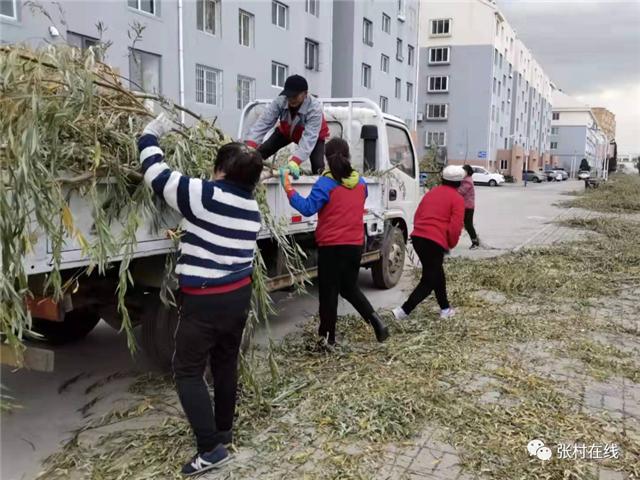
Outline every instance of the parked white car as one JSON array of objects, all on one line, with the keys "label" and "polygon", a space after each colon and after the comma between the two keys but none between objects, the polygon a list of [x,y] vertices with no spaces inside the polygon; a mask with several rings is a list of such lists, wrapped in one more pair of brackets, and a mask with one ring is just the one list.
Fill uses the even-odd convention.
[{"label": "parked white car", "polygon": [[472,166],[473,172],[474,172],[472,177],[474,184],[485,184],[491,186],[497,186],[505,183],[505,179],[503,175],[498,173],[492,173],[488,171],[484,168],[479,166]]}]

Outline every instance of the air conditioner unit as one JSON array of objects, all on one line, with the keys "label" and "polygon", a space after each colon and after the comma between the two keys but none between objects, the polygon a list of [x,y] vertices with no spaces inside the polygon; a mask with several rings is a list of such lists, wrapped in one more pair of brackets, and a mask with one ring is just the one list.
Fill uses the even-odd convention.
[{"label": "air conditioner unit", "polygon": [[424,113],[418,113],[417,116],[417,120],[418,122],[422,122],[424,117],[423,114]]}]

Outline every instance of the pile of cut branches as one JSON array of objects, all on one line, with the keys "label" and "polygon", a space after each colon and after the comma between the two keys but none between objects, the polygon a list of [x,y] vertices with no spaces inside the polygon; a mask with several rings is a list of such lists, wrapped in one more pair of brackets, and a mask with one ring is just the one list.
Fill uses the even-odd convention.
[{"label": "pile of cut branches", "polygon": [[[176,122],[175,131],[161,141],[168,163],[185,174],[202,178],[209,178],[218,148],[231,140],[211,122],[161,97],[130,91],[116,72],[98,60],[104,52],[98,47],[81,50],[59,44],[35,51],[24,47],[0,47],[0,263],[3,274],[0,278],[0,335],[16,348],[31,325],[30,315],[25,306],[25,299],[32,294],[23,262],[42,236],[48,237],[53,264],[45,283],[46,294],[60,300],[70,286],[84,275],[96,270],[101,274],[113,266],[113,257],[119,257],[118,306],[130,348],[134,348],[130,319],[125,304],[125,295],[132,282],[129,266],[136,242],[136,233],[146,220],[160,226],[163,205],[141,181],[136,141],[145,123],[155,116],[144,105],[150,99],[176,120],[180,111],[188,114],[190,128]],[[78,244],[89,265],[70,281],[61,271],[62,250],[70,241]],[[81,196],[93,213],[94,227],[90,236],[78,228],[69,204],[72,193]],[[285,252],[287,266],[296,271],[302,253],[283,235],[274,235],[277,241],[288,243],[280,249]],[[254,300],[263,307],[270,302],[265,290],[259,290],[260,298]],[[259,196],[263,215],[269,215],[264,194]],[[282,226],[272,219],[266,223],[274,231]],[[259,268],[256,275],[264,276],[264,270]]]}]

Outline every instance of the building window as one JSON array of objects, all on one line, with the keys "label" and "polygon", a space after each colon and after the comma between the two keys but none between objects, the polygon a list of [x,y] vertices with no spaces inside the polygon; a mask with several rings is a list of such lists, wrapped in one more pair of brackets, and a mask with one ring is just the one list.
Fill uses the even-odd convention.
[{"label": "building window", "polygon": [[427,133],[426,131],[425,146],[428,147],[434,146],[439,147],[446,146],[446,132],[438,132],[428,131]]},{"label": "building window", "polygon": [[395,80],[395,98],[401,98],[401,79],[396,77]]},{"label": "building window", "polygon": [[388,110],[388,98],[384,96],[380,96],[380,107],[382,111],[382,112],[386,113]]},{"label": "building window", "polygon": [[9,18],[13,19],[17,19],[16,0],[0,0],[0,16]]},{"label": "building window", "polygon": [[499,135],[501,139],[504,135],[504,132],[503,134],[504,130],[502,126],[500,127],[500,131]]},{"label": "building window", "polygon": [[498,81],[498,85],[497,94],[499,97],[501,93],[501,88],[502,82],[500,81]]},{"label": "building window", "polygon": [[371,67],[368,65],[363,63],[362,66],[362,85],[367,88],[371,88]]},{"label": "building window", "polygon": [[[156,0],[128,0],[129,7],[148,13],[154,15],[156,14]],[[2,12],[3,16],[5,8],[4,5],[6,3],[13,3],[11,0],[7,1],[8,0],[1,0],[0,4],[2,4]]]},{"label": "building window", "polygon": [[408,102],[413,102],[414,93],[413,88],[413,84],[409,82],[408,81],[406,85],[407,89],[406,98]]},{"label": "building window", "polygon": [[390,33],[391,19],[387,14],[383,13],[382,16],[382,31],[389,34]]},{"label": "building window", "polygon": [[319,70],[319,43],[309,39],[305,39],[305,69],[317,71]]},{"label": "building window", "polygon": [[560,118],[560,113],[558,112],[553,112],[552,115],[552,120],[559,120]]},{"label": "building window", "polygon": [[271,83],[273,87],[283,88],[286,79],[288,75],[288,66],[277,62],[272,61],[271,74]]},{"label": "building window", "polygon": [[213,35],[218,34],[218,29],[220,14],[220,5],[219,0],[197,0],[196,4],[197,24],[197,29]]},{"label": "building window", "polygon": [[559,133],[559,127],[552,127],[551,130],[551,135],[558,135]]},{"label": "building window", "polygon": [[389,73],[389,66],[390,60],[388,56],[383,54],[381,54],[381,71],[386,72],[384,73]]},{"label": "building window", "polygon": [[161,56],[134,49],[130,49],[129,54],[129,68],[130,88],[133,90],[142,91],[150,93],[161,93],[161,87],[160,82],[161,74],[160,70],[161,66]]},{"label": "building window", "polygon": [[558,142],[552,142],[550,143],[550,147],[553,151],[554,150],[558,148]]},{"label": "building window", "polygon": [[[501,159],[500,162],[500,169],[503,170],[507,170],[508,168],[508,160],[504,159]],[[507,148],[506,145],[506,138],[505,141],[505,149]]]},{"label": "building window", "polygon": [[501,110],[504,114],[505,110],[505,103],[503,100],[501,103]]},{"label": "building window", "polygon": [[404,57],[403,56],[403,42],[399,37],[397,40],[396,56],[397,60],[402,61],[403,61]]},{"label": "building window", "polygon": [[429,64],[448,64],[450,60],[450,47],[434,47],[429,49]]},{"label": "building window", "polygon": [[451,19],[436,19],[431,21],[431,36],[434,37],[446,36],[450,35],[450,29]]},{"label": "building window", "polygon": [[239,43],[244,46],[251,47],[254,45],[254,24],[255,22],[254,15],[250,13],[243,10],[239,10]]},{"label": "building window", "polygon": [[511,102],[511,89],[509,88],[507,92],[507,101],[510,102]]},{"label": "building window", "polygon": [[494,76],[493,81],[493,90],[492,90],[494,94],[497,92],[497,80]]},{"label": "building window", "polygon": [[306,7],[306,12],[317,17],[319,17],[319,8],[320,0],[306,0],[305,9]]},{"label": "building window", "polygon": [[220,102],[222,77],[222,71],[202,65],[196,65],[196,102],[211,105],[219,105]]},{"label": "building window", "polygon": [[288,28],[289,7],[284,4],[274,0],[272,3],[272,23],[277,26],[284,29]]},{"label": "building window", "polygon": [[[95,38],[67,31],[67,43],[72,46],[76,47],[82,50],[85,50],[91,47],[97,46],[99,44],[99,40]],[[4,1],[0,0],[0,5]]]},{"label": "building window", "polygon": [[499,67],[502,68],[503,64],[503,55],[504,54],[500,53],[499,58]]},{"label": "building window", "polygon": [[448,92],[448,76],[428,76],[428,92]]},{"label": "building window", "polygon": [[519,128],[519,125],[520,119],[518,118],[516,118],[516,129],[518,132]]},{"label": "building window", "polygon": [[447,104],[427,104],[426,109],[427,119],[432,120],[446,120],[448,116],[448,108]]},{"label": "building window", "polygon": [[499,57],[499,53],[497,49],[495,49],[494,52],[494,63],[496,67],[498,65]]},{"label": "building window", "polygon": [[373,45],[373,23],[369,20],[365,18],[363,20],[363,42],[368,45],[371,46]]},{"label": "building window", "polygon": [[404,21],[405,17],[405,0],[397,0],[398,8],[398,10],[397,15],[399,20]]},{"label": "building window", "polygon": [[238,109],[242,109],[250,102],[255,98],[255,80],[251,78],[238,75],[237,80],[237,105]]},{"label": "building window", "polygon": [[413,46],[409,45],[408,46],[408,65],[412,65],[414,64],[415,50]]}]

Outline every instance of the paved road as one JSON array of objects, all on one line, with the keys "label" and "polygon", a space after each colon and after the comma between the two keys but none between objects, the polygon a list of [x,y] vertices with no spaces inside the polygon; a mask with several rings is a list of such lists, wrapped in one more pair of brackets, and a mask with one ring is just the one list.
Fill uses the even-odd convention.
[{"label": "paved road", "polygon": [[[83,342],[56,349],[56,368],[54,373],[43,373],[24,371],[13,372],[2,366],[2,384],[12,396],[17,398],[22,407],[9,414],[2,415],[1,424],[0,477],[5,480],[32,479],[38,472],[41,461],[56,450],[61,442],[70,436],[69,432],[83,424],[82,414],[78,410],[93,397],[84,393],[85,389],[98,380],[116,372],[143,371],[150,368],[142,355],[134,359],[129,355],[124,338],[102,322]],[[465,235],[452,255],[478,257],[495,255],[528,243],[538,243],[554,237],[547,234],[554,229],[547,224],[565,210],[553,205],[566,198],[566,192],[581,188],[582,183],[569,181],[564,183],[530,184],[526,188],[521,184],[493,188],[476,187],[477,206],[476,227],[484,244],[492,248],[473,251],[468,250],[469,240]],[[273,320],[271,330],[274,337],[280,337],[294,328],[297,323],[317,311],[316,289],[312,287],[307,295],[294,297],[282,292],[276,295],[276,304],[280,314]],[[395,306],[403,300],[410,283],[408,276],[402,280],[399,286],[386,292],[374,289],[368,272],[362,271],[361,283],[366,294],[377,308]],[[102,390],[115,394],[126,389],[129,380],[124,378],[111,382]],[[58,390],[66,381],[80,374],[84,375],[60,394]],[[351,307],[342,303],[342,314],[351,311]]]}]

